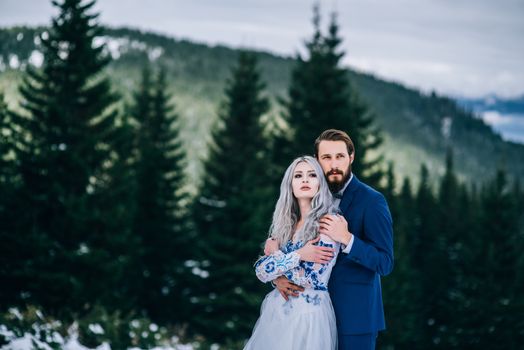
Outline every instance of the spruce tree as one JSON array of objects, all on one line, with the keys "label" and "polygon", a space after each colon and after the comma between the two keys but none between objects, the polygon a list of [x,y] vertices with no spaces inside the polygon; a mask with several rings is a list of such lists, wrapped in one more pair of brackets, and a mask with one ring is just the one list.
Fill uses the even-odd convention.
[{"label": "spruce tree", "polygon": [[438,277],[438,272],[440,261],[434,260],[435,252],[437,248],[438,232],[436,228],[436,223],[437,217],[436,213],[437,203],[430,185],[429,172],[426,166],[421,165],[420,182],[415,199],[415,213],[412,238],[409,240],[410,244],[410,258],[414,268],[420,299],[415,302],[421,307],[418,313],[418,324],[423,325],[420,334],[421,344],[428,344],[432,345],[440,341],[437,336],[438,332],[435,325],[437,321],[435,308],[441,295],[435,292],[433,287],[434,271]]},{"label": "spruce tree", "polygon": [[187,200],[187,193],[183,190],[185,157],[179,135],[179,118],[171,101],[166,80],[166,72],[161,69],[154,75],[149,68],[144,68],[140,87],[135,94],[135,102],[131,113],[138,123],[137,145],[138,155],[136,170],[138,187],[137,194],[137,211],[134,221],[134,235],[140,242],[140,248],[137,252],[135,269],[138,274],[132,284],[136,287],[137,306],[157,322],[168,323],[184,322],[188,316],[189,292],[188,274],[184,264],[191,256],[191,239],[189,230],[188,213],[183,206]]},{"label": "spruce tree", "polygon": [[419,309],[417,303],[417,290],[416,277],[410,257],[410,241],[413,230],[413,217],[414,201],[409,180],[405,179],[399,195],[395,195],[395,179],[392,162],[390,164],[386,173],[387,185],[384,192],[394,220],[394,232],[395,270],[389,277],[382,282],[385,313],[388,320],[395,320],[387,323],[387,331],[378,338],[380,348],[414,348],[418,337],[417,316]]},{"label": "spruce tree", "polygon": [[124,188],[127,184],[113,177],[115,167],[128,157],[114,144],[131,135],[126,133],[114,104],[118,98],[111,90],[109,81],[102,73],[109,61],[103,45],[95,46],[95,38],[103,34],[97,23],[97,14],[91,13],[95,1],[65,0],[53,2],[60,13],[53,19],[50,31],[41,37],[44,60],[41,69],[29,68],[20,88],[24,113],[12,114],[13,122],[24,132],[18,159],[23,188],[19,198],[26,208],[18,219],[26,225],[19,233],[28,243],[24,271],[26,281],[18,287],[30,301],[40,304],[50,312],[72,318],[74,314],[88,312],[98,303],[115,308],[118,304],[118,294],[129,248],[130,227],[125,202],[121,195],[116,202],[114,187]]},{"label": "spruce tree", "polygon": [[292,72],[288,101],[284,103],[286,110],[284,117],[289,129],[286,140],[276,142],[280,148],[280,161],[285,165],[294,157],[305,154],[314,154],[313,144],[316,138],[322,131],[332,128],[339,129],[347,132],[353,140],[356,150],[356,156],[352,166],[353,171],[372,186],[377,186],[383,173],[378,167],[381,157],[371,159],[368,155],[380,146],[382,139],[374,123],[373,117],[368,107],[362,102],[357,93],[350,83],[347,70],[343,67],[341,61],[345,53],[339,50],[342,40],[339,35],[339,28],[335,14],[332,15],[327,34],[323,34],[320,27],[319,7],[315,5],[313,18],[314,32],[313,37],[305,43],[307,54],[305,59],[298,54],[296,66]]},{"label": "spruce tree", "polygon": [[8,107],[4,99],[3,93],[0,93],[0,243],[0,285],[0,300],[1,310],[13,305],[20,301],[20,293],[16,286],[20,284],[17,280],[17,276],[22,268],[22,261],[18,258],[19,251],[23,249],[25,242],[16,234],[17,230],[17,221],[12,219],[16,217],[16,198],[19,187],[19,180],[17,175],[16,156],[16,131],[12,127]]},{"label": "spruce tree", "polygon": [[469,271],[468,276],[474,279],[470,283],[470,292],[468,300],[471,306],[468,327],[464,330],[471,336],[463,338],[467,343],[462,348],[470,348],[493,349],[497,348],[516,349],[521,345],[524,338],[524,325],[521,320],[524,312],[522,293],[524,289],[522,266],[522,251],[524,247],[522,229],[519,225],[519,217],[522,213],[517,212],[518,205],[510,184],[504,171],[499,170],[493,180],[487,184],[481,192],[481,213],[479,229],[476,233],[475,240],[472,244],[475,248],[475,259],[468,262]]},{"label": "spruce tree", "polygon": [[193,212],[201,256],[201,265],[195,267],[195,272],[201,275],[198,298],[199,311],[195,321],[197,329],[211,341],[224,343],[247,338],[251,332],[259,312],[261,299],[266,288],[254,275],[253,264],[261,250],[261,245],[266,238],[276,198],[270,195],[273,191],[270,179],[268,146],[263,134],[262,115],[268,111],[268,100],[263,93],[264,85],[261,80],[255,56],[242,51],[225,89],[225,100],[219,113],[220,123],[213,132],[208,157],[205,162],[202,184],[199,190]]}]

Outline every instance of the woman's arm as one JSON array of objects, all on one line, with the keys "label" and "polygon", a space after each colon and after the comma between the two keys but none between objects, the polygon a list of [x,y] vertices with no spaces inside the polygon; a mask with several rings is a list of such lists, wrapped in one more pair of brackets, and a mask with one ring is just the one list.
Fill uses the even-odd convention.
[{"label": "woman's arm", "polygon": [[300,261],[300,257],[297,252],[293,252],[286,254],[279,250],[277,250],[270,255],[262,256],[254,265],[256,274],[260,281],[265,283],[273,280],[282,275],[288,271],[298,266]]},{"label": "woman's arm", "polygon": [[304,286],[313,287],[317,289],[327,289],[327,285],[331,272],[332,268],[335,263],[339,248],[339,244],[331,239],[329,236],[321,234],[319,238],[318,246],[332,248],[334,249],[334,256],[326,263],[304,262],[298,266],[284,273],[284,276],[297,285]]}]

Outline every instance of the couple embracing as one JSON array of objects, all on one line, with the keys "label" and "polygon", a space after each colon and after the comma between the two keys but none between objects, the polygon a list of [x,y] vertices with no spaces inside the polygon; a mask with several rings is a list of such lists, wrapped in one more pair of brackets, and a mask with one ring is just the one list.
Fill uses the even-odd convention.
[{"label": "couple embracing", "polygon": [[331,129],[323,132],[315,142],[315,157],[305,156],[295,159],[285,172],[263,256],[255,263],[256,276],[263,282],[271,282],[276,288],[266,296],[261,307],[261,314],[244,349],[299,350],[361,350],[374,349],[378,332],[385,329],[380,277],[389,274],[393,267],[393,237],[391,216],[384,196],[358,180],[350,168],[356,154],[353,143],[345,132]]}]

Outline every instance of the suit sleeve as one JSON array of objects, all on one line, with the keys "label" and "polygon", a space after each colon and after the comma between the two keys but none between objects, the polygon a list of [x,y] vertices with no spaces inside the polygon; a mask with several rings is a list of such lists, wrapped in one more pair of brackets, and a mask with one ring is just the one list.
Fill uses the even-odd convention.
[{"label": "suit sleeve", "polygon": [[369,202],[364,214],[363,221],[363,237],[361,238],[354,236],[353,246],[345,258],[353,261],[383,276],[387,275],[392,271],[394,262],[393,251],[393,239],[392,218],[385,198],[380,194],[376,194]]}]

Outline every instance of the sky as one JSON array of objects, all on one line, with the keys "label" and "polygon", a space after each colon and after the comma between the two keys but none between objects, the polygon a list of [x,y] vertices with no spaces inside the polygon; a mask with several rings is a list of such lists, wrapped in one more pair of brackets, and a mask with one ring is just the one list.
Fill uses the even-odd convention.
[{"label": "sky", "polygon": [[[434,90],[442,94],[458,97],[483,97],[490,94],[510,98],[524,95],[524,0],[320,0],[324,29],[333,10],[337,12],[343,41],[342,48],[346,53],[344,64],[354,69],[370,73],[387,80],[394,81],[428,92]],[[98,0],[95,10],[101,12],[100,23],[112,26],[129,26],[213,45],[224,44],[233,47],[250,47],[288,56],[303,51],[303,43],[312,33],[311,17],[314,0]],[[52,15],[56,14],[49,0],[0,0],[0,26],[48,24]]]}]

